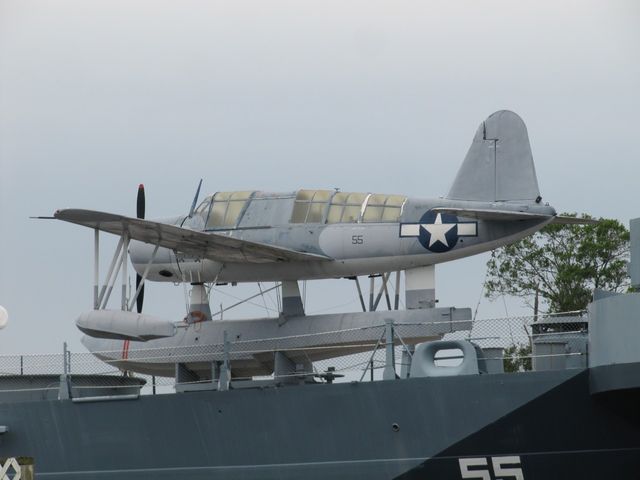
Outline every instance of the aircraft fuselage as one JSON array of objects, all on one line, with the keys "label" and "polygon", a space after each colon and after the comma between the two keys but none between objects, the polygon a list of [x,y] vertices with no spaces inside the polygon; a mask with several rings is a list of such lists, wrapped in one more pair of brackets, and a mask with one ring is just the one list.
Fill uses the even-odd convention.
[{"label": "aircraft fuselage", "polygon": [[[531,202],[473,202],[444,199],[421,199],[405,198],[396,221],[365,221],[366,204],[355,221],[330,223],[329,202],[318,222],[292,223],[292,211],[295,207],[296,194],[269,194],[258,192],[244,206],[234,226],[206,228],[211,215],[205,206],[192,217],[175,217],[171,222],[193,230],[225,235],[247,241],[271,245],[328,257],[331,261],[291,261],[264,263],[224,263],[187,255],[164,248],[160,248],[148,273],[148,280],[176,282],[248,282],[334,278],[373,274],[436,264],[488,251],[518,240],[537,231],[549,222],[555,212],[552,207]],[[457,208],[508,210],[550,216],[546,219],[518,220],[484,220],[431,211],[435,208]],[[142,274],[153,253],[153,245],[132,241],[130,247],[131,260],[137,272]],[[260,207],[260,217],[252,215],[252,207],[257,202]]]}]

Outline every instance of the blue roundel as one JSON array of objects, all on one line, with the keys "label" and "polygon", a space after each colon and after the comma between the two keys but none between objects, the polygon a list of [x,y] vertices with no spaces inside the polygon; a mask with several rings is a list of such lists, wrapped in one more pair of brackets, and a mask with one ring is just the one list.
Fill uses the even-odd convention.
[{"label": "blue roundel", "polygon": [[458,240],[458,220],[456,216],[448,214],[429,211],[421,217],[418,240],[427,249],[433,252],[442,253],[449,251],[455,246]]}]

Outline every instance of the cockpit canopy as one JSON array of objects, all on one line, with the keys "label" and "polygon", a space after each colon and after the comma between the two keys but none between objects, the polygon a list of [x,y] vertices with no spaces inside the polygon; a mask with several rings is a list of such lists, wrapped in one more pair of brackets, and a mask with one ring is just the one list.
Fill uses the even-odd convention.
[{"label": "cockpit canopy", "polygon": [[359,223],[390,223],[399,221],[406,200],[405,196],[364,193],[343,192],[332,190],[299,190],[295,192],[277,194],[255,191],[218,192],[205,198],[194,213],[203,216],[207,230],[218,229],[231,229],[245,226],[249,227],[304,223],[312,224]]},{"label": "cockpit canopy", "polygon": [[219,192],[206,198],[196,209],[196,213],[202,214],[207,216],[205,229],[222,228],[233,228],[237,226],[241,216],[250,198],[256,192],[248,191],[237,191],[233,192]]}]

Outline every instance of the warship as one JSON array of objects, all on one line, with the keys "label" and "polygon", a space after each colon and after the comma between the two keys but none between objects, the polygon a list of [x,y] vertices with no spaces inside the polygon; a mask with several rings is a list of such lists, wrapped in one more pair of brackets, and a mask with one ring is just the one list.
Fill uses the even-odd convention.
[{"label": "warship", "polygon": [[[401,196],[302,190],[288,194],[256,192],[217,192],[197,206],[197,192],[188,215],[158,221],[144,220],[144,194],[139,195],[137,218],[84,210],[57,210],[53,218],[95,229],[94,308],[76,319],[88,352],[50,356],[0,356],[0,480],[40,478],[63,479],[292,479],[296,478],[393,479],[635,479],[640,477],[640,321],[640,294],[595,291],[587,311],[518,319],[478,320],[469,308],[443,307],[436,304],[434,264],[493,249],[529,235],[550,223],[575,223],[541,202],[526,130],[518,115],[502,110],[483,121],[447,198],[425,201]],[[209,307],[209,294],[216,283],[277,281],[278,316],[232,321]],[[307,315],[297,280],[342,277],[354,280],[363,312]],[[192,285],[186,316],[176,321],[141,313],[146,281],[170,281]],[[99,281],[99,232],[121,236],[103,285]],[[640,218],[631,221],[631,286],[640,288]],[[106,309],[118,273],[122,274],[121,309]],[[135,292],[127,289],[129,255],[137,275]],[[370,279],[368,309],[357,277],[365,275]],[[400,270],[404,271],[404,309],[400,309]],[[514,361],[511,347],[521,347]]]}]

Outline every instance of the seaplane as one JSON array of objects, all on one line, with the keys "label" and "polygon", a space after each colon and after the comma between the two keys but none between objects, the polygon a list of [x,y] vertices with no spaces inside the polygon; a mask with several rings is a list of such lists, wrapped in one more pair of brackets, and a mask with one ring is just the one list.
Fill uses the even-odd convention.
[{"label": "seaplane", "polygon": [[[279,344],[275,355],[238,355],[231,361],[233,376],[240,377],[307,371],[315,361],[364,350],[346,338],[323,339],[322,332],[342,331],[391,321],[426,326],[406,341],[411,344],[439,338],[449,332],[471,329],[471,310],[436,307],[434,265],[489,251],[524,238],[551,223],[585,223],[583,219],[561,216],[541,198],[526,126],[517,114],[505,110],[494,113],[481,123],[447,196],[422,200],[404,195],[305,189],[276,193],[251,190],[213,193],[198,203],[201,182],[187,214],[155,220],[145,219],[145,188],[139,187],[136,217],[79,209],[58,209],[51,218],[95,230],[94,310],[81,314],[76,323],[85,336],[82,341],[93,354],[128,371],[201,380],[214,379],[221,365],[221,349],[193,349],[205,345],[222,345],[226,337],[238,342],[269,338],[293,338],[300,334],[319,333],[302,346],[293,340]],[[239,320],[215,319],[208,302],[211,285],[240,282],[279,282],[281,312],[278,318]],[[298,280],[354,279],[363,311],[349,314],[305,315]],[[171,320],[141,313],[146,282],[190,283],[191,287],[189,311],[183,319]],[[99,232],[116,235],[120,238],[102,285],[99,276]],[[122,276],[121,309],[106,308],[118,274]],[[372,278],[368,311],[358,280],[362,275]],[[400,273],[405,277],[405,310],[398,310]],[[127,290],[129,259],[136,273],[136,289]],[[392,307],[387,286],[393,272],[396,280],[395,298]],[[376,310],[384,293],[388,311]],[[380,291],[374,296],[373,279],[381,279]]]}]

